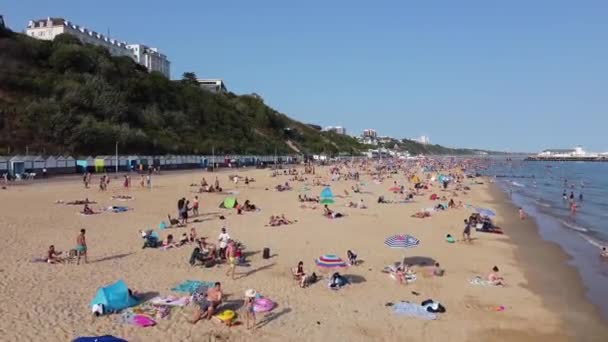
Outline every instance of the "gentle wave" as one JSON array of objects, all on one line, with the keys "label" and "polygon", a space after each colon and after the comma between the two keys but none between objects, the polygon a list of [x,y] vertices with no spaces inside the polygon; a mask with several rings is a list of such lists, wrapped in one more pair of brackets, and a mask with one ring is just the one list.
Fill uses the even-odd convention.
[{"label": "gentle wave", "polygon": [[589,231],[587,228],[580,226],[570,222],[568,222],[562,219],[562,220],[559,221],[566,227],[574,230],[579,232],[583,232],[584,233]]},{"label": "gentle wave", "polygon": [[534,202],[538,205],[548,208],[552,207],[551,206],[550,204],[539,200],[537,200]]},{"label": "gentle wave", "polygon": [[510,183],[513,185],[519,187],[524,187],[526,186],[522,184],[514,181]]},{"label": "gentle wave", "polygon": [[592,245],[598,247],[598,248],[602,248],[603,246],[600,242],[590,237],[585,234],[579,233],[580,236],[586,241]]}]

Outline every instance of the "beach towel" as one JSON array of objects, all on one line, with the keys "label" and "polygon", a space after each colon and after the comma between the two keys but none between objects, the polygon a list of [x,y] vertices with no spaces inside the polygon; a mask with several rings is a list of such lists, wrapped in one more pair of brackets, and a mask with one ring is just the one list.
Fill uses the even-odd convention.
[{"label": "beach towel", "polygon": [[188,305],[190,302],[190,298],[187,296],[183,297],[167,296],[160,296],[153,298],[148,302],[155,305],[176,306],[182,307]]},{"label": "beach towel", "polygon": [[476,276],[469,281],[471,285],[484,286],[495,286],[489,281],[484,279],[480,276]]},{"label": "beach towel", "polygon": [[191,280],[187,280],[170,289],[172,290],[171,291],[191,294],[195,293],[200,287],[205,287],[209,288],[214,287],[215,283],[216,282],[203,281]]},{"label": "beach towel", "polygon": [[423,319],[428,320],[434,320],[438,317],[436,314],[428,312],[424,306],[418,304],[406,302],[400,302],[392,306],[393,313],[398,315]]},{"label": "beach towel", "polygon": [[131,208],[123,206],[111,206],[107,208],[107,211],[111,211],[115,213],[119,213],[124,212],[131,210]]}]

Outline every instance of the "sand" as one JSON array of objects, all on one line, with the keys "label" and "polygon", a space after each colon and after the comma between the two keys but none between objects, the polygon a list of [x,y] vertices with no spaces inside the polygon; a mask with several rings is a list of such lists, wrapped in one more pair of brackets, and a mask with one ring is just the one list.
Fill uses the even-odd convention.
[{"label": "sand", "polygon": [[[189,184],[199,182],[203,175],[211,182],[216,175],[204,172],[168,173],[153,178],[153,189],[121,190],[121,179],[113,179],[108,192],[99,192],[96,187],[85,190],[78,178],[11,187],[0,192],[0,218],[2,258],[0,262],[1,339],[9,341],[67,341],[78,336],[112,334],[133,341],[402,341],[410,339],[424,341],[533,341],[551,337],[552,341],[605,341],[608,334],[594,307],[587,303],[576,271],[565,264],[566,258],[558,247],[539,239],[533,220],[519,221],[516,210],[490,184],[474,185],[469,193],[455,198],[474,205],[489,207],[499,212],[495,223],[504,228],[506,235],[477,233],[472,243],[447,244],[443,239],[447,232],[460,239],[463,219],[470,215],[470,210],[449,210],[425,219],[410,218],[415,211],[434,205],[427,196],[417,197],[415,203],[382,205],[374,203],[378,195],[393,197],[387,190],[393,181],[376,184],[370,181],[364,189],[373,193],[341,198],[331,207],[348,215],[334,221],[322,217],[321,210],[301,209],[296,195],[303,183],[294,183],[296,191],[280,192],[265,189],[286,181],[288,177],[270,178],[267,169],[238,172],[257,179],[247,187],[239,183],[239,200],[248,199],[262,208],[261,212],[241,214],[217,208],[225,194],[199,194],[203,222],[191,224],[200,235],[215,240],[224,224],[231,236],[246,244],[251,267],[237,267],[237,281],[225,276],[226,267],[205,269],[187,264],[193,246],[170,250],[143,249],[138,230],[156,227],[169,213],[176,215],[176,200],[181,197],[193,198]],[[230,327],[207,321],[192,325],[187,322],[195,307],[172,310],[171,316],[150,328],[138,328],[118,323],[115,314],[93,319],[88,304],[97,288],[122,278],[129,286],[141,292],[167,294],[172,286],[185,279],[220,281],[229,300],[241,300],[245,289],[252,288],[277,302],[279,306],[269,315],[257,314],[258,330],[251,332],[241,325]],[[289,270],[302,260],[307,270],[314,270],[314,258],[324,253],[335,253],[345,258],[347,248],[356,251],[363,263],[342,272],[352,277],[354,285],[336,292],[328,290],[324,280],[306,289],[298,288]],[[74,247],[76,236],[81,228],[86,228],[90,263],[85,265],[52,265],[31,262],[32,258],[43,256],[50,243],[64,251]],[[386,265],[402,259],[404,255],[417,264],[439,262],[447,274],[440,278],[422,278],[423,267],[418,265],[418,280],[406,286],[399,285],[380,270]],[[428,297],[440,301],[448,310],[434,322],[394,316],[384,303],[405,300],[420,302]],[[83,216],[76,214],[82,207],[54,204],[58,200],[73,200],[86,197],[99,203],[94,208],[112,205],[125,205],[135,208],[131,212]],[[508,283],[506,288],[471,286],[467,280],[476,275],[486,275],[494,265],[499,266]],[[420,239],[421,246],[405,251],[390,249],[383,245],[384,238],[395,233],[408,233]],[[298,223],[284,227],[264,227],[271,214],[284,214]],[[346,208],[344,203],[364,198],[369,210]],[[340,195],[355,182],[332,183],[333,194]],[[134,201],[120,202],[109,199],[112,194],[128,194],[136,197]],[[190,228],[175,228],[161,232],[161,238],[171,233],[178,238]],[[225,188],[235,188],[228,180],[228,172],[216,173]],[[270,247],[272,258],[263,260],[261,250]],[[318,194],[322,187],[312,187],[311,194]],[[227,220],[218,220],[220,214],[226,215]],[[502,304],[504,311],[494,310]]]}]

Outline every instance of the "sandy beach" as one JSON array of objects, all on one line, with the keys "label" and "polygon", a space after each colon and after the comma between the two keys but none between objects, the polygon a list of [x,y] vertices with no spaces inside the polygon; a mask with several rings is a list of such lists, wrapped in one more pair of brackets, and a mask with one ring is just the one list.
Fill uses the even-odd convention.
[{"label": "sandy beach", "polygon": [[[448,234],[462,240],[463,220],[472,213],[467,209],[448,209],[423,219],[409,217],[416,211],[436,205],[428,198],[431,193],[443,194],[436,185],[408,204],[376,204],[377,196],[396,197],[387,190],[395,179],[403,183],[403,176],[376,184],[364,176],[366,193],[344,196],[344,190],[350,190],[355,181],[332,182],[331,187],[337,198],[331,209],[347,214],[344,218],[331,220],[322,216],[322,209],[303,209],[297,200],[298,190],[305,183],[293,182],[294,191],[274,192],[273,187],[288,180],[289,176],[270,177],[270,170],[246,170],[237,173],[257,180],[247,186],[240,182],[237,189],[227,178],[236,171],[213,173],[197,171],[154,175],[152,190],[140,188],[135,175],[132,189],[123,191],[121,177],[112,179],[108,192],[100,192],[96,186],[99,177],[94,175],[93,186],[85,190],[79,179],[14,186],[0,192],[0,217],[2,258],[0,262],[1,313],[0,330],[5,341],[68,341],[78,336],[111,334],[132,341],[447,341],[538,341],[544,339],[555,341],[607,341],[608,329],[595,308],[587,301],[577,272],[566,264],[567,258],[558,247],[539,238],[533,219],[519,220],[517,211],[497,188],[487,182],[471,185],[471,191],[454,200],[496,211],[495,223],[504,229],[504,235],[473,232],[474,242],[448,244],[443,237]],[[174,308],[168,318],[158,320],[155,327],[140,328],[117,322],[117,314],[94,318],[88,305],[97,288],[123,278],[129,287],[144,293],[173,294],[169,289],[184,280],[220,281],[228,300],[241,300],[246,289],[253,288],[279,305],[270,314],[257,314],[258,328],[250,332],[242,325],[229,327],[212,321],[202,321],[193,326],[187,322],[196,307]],[[198,183],[203,176],[211,183],[217,175],[225,190],[237,190],[239,202],[249,199],[262,211],[239,215],[233,210],[219,209],[218,205],[227,195],[199,193],[202,222],[192,223],[186,228],[171,228],[159,232],[161,239],[172,233],[177,239],[192,227],[215,243],[223,225],[231,236],[245,243],[250,267],[236,267],[237,280],[225,276],[226,266],[212,268],[192,267],[188,264],[193,245],[166,250],[143,249],[139,230],[156,228],[170,214],[176,216],[176,200],[182,197],[193,199],[191,183]],[[338,291],[328,290],[325,278],[306,289],[298,288],[289,270],[302,260],[307,271],[316,271],[327,278],[329,272],[318,272],[313,260],[321,254],[332,253],[345,258],[348,248],[356,252],[363,263],[340,272],[350,277],[354,284]],[[61,252],[73,248],[80,228],[86,228],[89,251],[89,265],[32,263],[33,258],[42,257],[51,243]],[[418,303],[428,298],[441,302],[448,311],[432,321],[397,316],[385,304],[404,300]],[[401,260],[405,255],[417,271],[417,281],[401,286],[381,270],[387,265]],[[59,200],[67,201],[86,198],[97,202],[95,209],[116,205],[132,206],[133,211],[85,216],[78,214],[82,207],[54,203]],[[388,235],[409,233],[420,240],[420,246],[405,251],[387,248],[383,241]],[[498,266],[507,283],[507,287],[477,286],[468,283],[473,276],[486,276],[494,265]],[[297,223],[288,226],[265,227],[272,214],[283,214]],[[424,277],[424,266],[439,262],[446,271],[444,277]],[[346,208],[346,203],[364,200],[369,209]],[[111,195],[132,195],[135,200],[122,202],[112,200]],[[263,259],[261,250],[267,247],[271,252],[271,259]],[[312,195],[318,195],[323,187],[310,185]],[[326,170],[318,169],[316,173],[326,175]]]}]

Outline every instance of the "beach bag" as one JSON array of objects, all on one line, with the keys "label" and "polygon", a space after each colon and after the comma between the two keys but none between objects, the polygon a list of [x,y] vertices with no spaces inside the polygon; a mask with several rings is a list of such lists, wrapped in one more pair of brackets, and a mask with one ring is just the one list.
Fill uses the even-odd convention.
[{"label": "beach bag", "polygon": [[433,313],[445,313],[446,311],[445,307],[438,302],[434,301],[431,299],[427,299],[421,303],[422,307],[423,305],[427,311]]},{"label": "beach bag", "polygon": [[270,249],[268,248],[264,248],[263,251],[263,259],[269,259],[270,257]]}]

